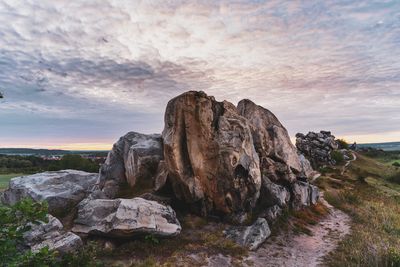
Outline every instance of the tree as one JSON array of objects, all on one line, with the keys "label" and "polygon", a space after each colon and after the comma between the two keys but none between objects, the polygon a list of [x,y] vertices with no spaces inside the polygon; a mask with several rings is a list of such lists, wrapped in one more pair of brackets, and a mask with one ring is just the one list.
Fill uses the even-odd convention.
[{"label": "tree", "polygon": [[65,155],[64,155],[60,161],[56,161],[52,163],[49,167],[49,170],[52,171],[67,169],[72,169],[85,171],[90,172],[97,172],[99,168],[99,165],[89,159],[83,158],[79,155],[69,154]]}]

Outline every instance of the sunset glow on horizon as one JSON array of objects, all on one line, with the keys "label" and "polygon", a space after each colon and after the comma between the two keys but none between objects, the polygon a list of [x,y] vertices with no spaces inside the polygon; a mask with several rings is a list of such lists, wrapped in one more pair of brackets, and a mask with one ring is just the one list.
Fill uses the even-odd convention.
[{"label": "sunset glow on horizon", "polygon": [[165,106],[170,99],[188,90],[201,90],[221,101],[227,100],[235,104],[243,98],[248,98],[273,112],[287,129],[292,137],[298,132],[330,130],[336,137],[359,143],[368,143],[400,141],[400,1],[152,1],[126,1],[110,0],[88,3],[84,1],[22,1],[0,0],[0,91],[5,95],[0,101],[0,147],[46,148],[76,150],[109,150],[117,139],[129,131],[148,133],[162,133]]}]

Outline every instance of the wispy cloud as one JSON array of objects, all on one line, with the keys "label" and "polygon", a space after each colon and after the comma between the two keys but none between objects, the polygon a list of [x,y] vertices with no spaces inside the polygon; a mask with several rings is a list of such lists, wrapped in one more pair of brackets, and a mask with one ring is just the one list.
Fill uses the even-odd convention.
[{"label": "wispy cloud", "polygon": [[[236,102],[243,98],[250,98],[275,112],[292,134],[298,131],[316,130],[320,128],[330,129],[340,135],[350,136],[363,135],[385,140],[388,133],[399,131],[400,120],[400,1],[172,1],[25,1],[0,0],[0,88],[7,96],[0,104],[0,122],[5,130],[0,131],[0,146],[14,129],[28,133],[17,137],[23,141],[33,137],[32,127],[43,121],[52,122],[43,126],[37,138],[67,138],[72,132],[90,128],[94,139],[111,140],[129,130],[148,132],[161,130],[164,107],[169,99],[186,90],[204,90],[220,99]],[[56,131],[66,126],[71,127],[64,133]],[[83,142],[87,143],[87,136],[82,134]],[[21,119],[28,116],[30,121]]]}]

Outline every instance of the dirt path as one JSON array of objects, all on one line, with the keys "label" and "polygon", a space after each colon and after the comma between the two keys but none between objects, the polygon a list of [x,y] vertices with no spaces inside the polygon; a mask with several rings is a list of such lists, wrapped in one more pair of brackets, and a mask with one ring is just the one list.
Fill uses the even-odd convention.
[{"label": "dirt path", "polygon": [[352,153],[352,157],[354,157],[352,159],[347,161],[345,165],[343,167],[341,173],[341,175],[345,175],[344,174],[348,167],[351,163],[351,162],[356,160],[357,158],[356,154],[354,152],[350,152]]},{"label": "dirt path", "polygon": [[[312,236],[304,234],[296,235],[292,233],[282,233],[274,239],[270,239],[255,252],[251,252],[248,258],[256,267],[267,266],[304,267],[322,266],[323,259],[327,254],[335,249],[340,241],[350,232],[350,224],[351,220],[349,216],[343,212],[335,208],[328,203],[321,196],[321,202],[329,208],[329,215],[317,224],[309,228],[313,234]],[[356,160],[356,154],[352,152],[353,158],[344,164],[341,174],[343,175],[352,161]]]},{"label": "dirt path", "polygon": [[334,208],[323,199],[322,202],[330,209],[330,214],[316,225],[311,227],[312,236],[303,234],[297,235],[290,233],[282,233],[273,240],[269,240],[256,251],[250,253],[248,260],[252,261],[255,266],[273,266],[300,267],[304,266],[309,267],[321,265],[324,256],[335,249],[341,239],[350,232],[350,217],[341,211]]}]

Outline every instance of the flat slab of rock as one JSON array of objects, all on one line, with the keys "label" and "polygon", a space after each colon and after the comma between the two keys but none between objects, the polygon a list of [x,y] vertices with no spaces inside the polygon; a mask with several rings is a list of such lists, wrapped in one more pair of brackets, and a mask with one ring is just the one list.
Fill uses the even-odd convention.
[{"label": "flat slab of rock", "polygon": [[73,232],[114,237],[131,237],[140,234],[152,234],[160,236],[174,236],[180,233],[181,227],[174,210],[169,206],[158,203],[154,201],[147,200],[140,198],[134,198],[132,199],[99,199],[85,200],[79,205],[78,216],[74,223]]},{"label": "flat slab of rock", "polygon": [[47,224],[43,222],[37,225],[31,225],[32,229],[25,233],[23,237],[24,239],[25,245],[29,246],[32,251],[36,252],[43,248],[47,246],[50,250],[54,250],[58,251],[62,254],[71,252],[76,251],[83,245],[81,238],[75,234],[71,232],[63,232],[63,226],[59,220],[49,214],[48,218],[49,220]]},{"label": "flat slab of rock", "polygon": [[98,178],[98,174],[91,173],[75,170],[63,170],[61,171],[47,172],[39,173],[32,175],[17,177],[10,180],[9,187],[2,196],[1,201],[5,204],[12,205],[24,198],[28,197],[36,201],[46,201],[49,206],[49,213],[57,217],[64,217],[81,201],[90,193]]},{"label": "flat slab of rock", "polygon": [[226,230],[225,233],[226,237],[231,239],[240,245],[247,247],[251,250],[256,250],[271,234],[271,232],[267,221],[263,218],[258,218],[251,226],[243,227],[232,227]]}]

